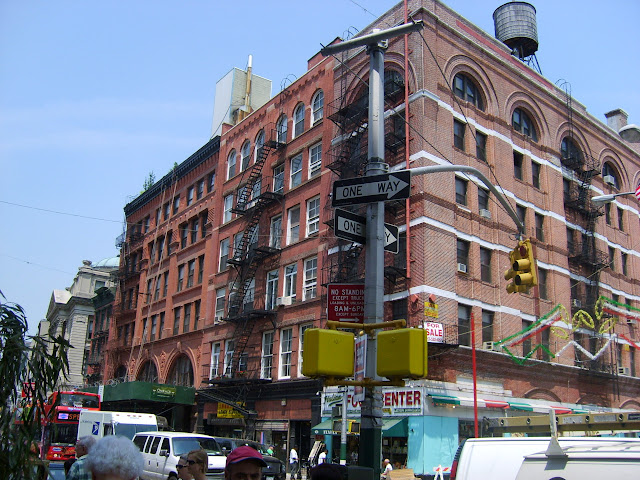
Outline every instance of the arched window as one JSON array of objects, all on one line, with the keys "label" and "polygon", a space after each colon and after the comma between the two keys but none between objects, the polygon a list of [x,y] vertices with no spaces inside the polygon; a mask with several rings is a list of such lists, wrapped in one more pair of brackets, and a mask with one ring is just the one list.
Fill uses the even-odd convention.
[{"label": "arched window", "polygon": [[468,76],[462,73],[458,73],[454,78],[454,83],[453,87],[455,95],[460,98],[471,103],[481,111],[485,110],[484,100],[481,91],[473,80]]},{"label": "arched window", "polygon": [[561,151],[562,159],[574,162],[582,162],[582,153],[577,145],[571,137],[564,137],[561,143]]},{"label": "arched window", "polygon": [[255,141],[255,152],[254,161],[258,161],[260,157],[261,153],[261,148],[262,148],[264,144],[265,138],[264,130],[260,130],[256,136]]},{"label": "arched window", "polygon": [[123,381],[126,379],[127,373],[126,367],[124,365],[120,365],[115,371],[114,376],[114,380]]},{"label": "arched window", "polygon": [[602,173],[603,181],[608,185],[618,190],[620,189],[620,182],[619,177],[615,168],[608,162],[604,162],[602,169]]},{"label": "arched window", "polygon": [[533,122],[529,116],[524,110],[520,108],[516,108],[513,113],[512,118],[512,127],[517,131],[531,138],[534,142],[538,141],[537,133]]},{"label": "arched window", "polygon": [[243,144],[241,148],[241,171],[243,171],[247,169],[250,163],[251,157],[251,147],[250,143],[247,139]]},{"label": "arched window", "polygon": [[157,370],[155,365],[152,361],[148,360],[143,366],[137,379],[138,381],[142,381],[147,382],[156,383],[158,380]]},{"label": "arched window", "polygon": [[402,92],[404,88],[404,80],[402,74],[394,70],[386,70],[384,78],[384,91],[385,97],[392,97]]},{"label": "arched window", "polygon": [[278,120],[276,124],[277,138],[278,143],[287,143],[287,124],[288,120],[286,115],[282,115]]},{"label": "arched window", "polygon": [[311,125],[314,125],[323,118],[324,96],[323,91],[319,90],[314,96],[312,100],[312,112]]},{"label": "arched window", "polygon": [[297,137],[303,133],[304,129],[304,117],[305,109],[303,103],[297,105],[294,111],[293,117],[294,127],[293,138]]},{"label": "arched window", "polygon": [[233,150],[229,153],[227,161],[227,180],[231,178],[236,175],[237,154],[235,150]]},{"label": "arched window", "polygon": [[176,359],[171,368],[167,380],[167,384],[191,387],[194,385],[194,372],[189,358],[185,355],[182,355]]}]

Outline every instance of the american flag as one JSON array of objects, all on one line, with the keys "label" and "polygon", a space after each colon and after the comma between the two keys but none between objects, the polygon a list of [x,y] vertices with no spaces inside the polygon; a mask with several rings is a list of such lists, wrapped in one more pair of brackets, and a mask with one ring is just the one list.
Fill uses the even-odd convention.
[{"label": "american flag", "polygon": [[639,183],[635,190],[635,195],[638,200],[640,200],[640,185]]}]

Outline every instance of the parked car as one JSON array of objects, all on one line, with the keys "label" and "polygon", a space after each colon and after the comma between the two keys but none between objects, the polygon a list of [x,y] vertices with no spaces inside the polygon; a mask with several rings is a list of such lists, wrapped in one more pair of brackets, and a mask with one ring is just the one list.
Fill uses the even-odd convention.
[{"label": "parked car", "polygon": [[197,449],[204,449],[208,455],[208,461],[207,478],[214,480],[223,480],[226,458],[219,445],[213,437],[206,435],[192,433],[159,431],[139,432],[133,437],[133,443],[137,445],[142,453],[144,461],[144,468],[143,473],[140,477],[141,480],[177,480],[176,466],[181,455]]},{"label": "parked car", "polygon": [[252,440],[226,437],[214,437],[220,446],[224,454],[227,455],[234,449],[239,446],[247,445],[253,448],[262,454],[263,460],[267,463],[267,467],[264,467],[262,473],[262,480],[285,480],[286,476],[285,464],[280,460],[267,452],[267,446]]}]

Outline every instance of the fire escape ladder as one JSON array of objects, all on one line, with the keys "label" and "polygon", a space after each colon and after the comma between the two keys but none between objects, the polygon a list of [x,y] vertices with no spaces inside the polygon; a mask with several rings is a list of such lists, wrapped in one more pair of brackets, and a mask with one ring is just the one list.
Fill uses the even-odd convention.
[{"label": "fire escape ladder", "polygon": [[243,316],[239,321],[235,322],[236,326],[234,333],[234,338],[235,344],[230,366],[230,377],[236,377],[240,374],[244,374],[248,373],[240,370],[240,361],[244,353],[247,346],[255,324],[255,321],[248,316]]}]

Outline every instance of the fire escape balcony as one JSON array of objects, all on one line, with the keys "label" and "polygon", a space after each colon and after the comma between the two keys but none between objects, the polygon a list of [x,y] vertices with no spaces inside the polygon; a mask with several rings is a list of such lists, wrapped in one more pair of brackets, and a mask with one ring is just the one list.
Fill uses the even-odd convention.
[{"label": "fire escape balcony", "polygon": [[564,203],[566,208],[569,208],[589,216],[599,216],[603,214],[602,210],[591,202],[591,197],[588,185],[586,186],[573,185],[569,190],[564,192]]},{"label": "fire escape balcony", "polygon": [[599,269],[607,267],[609,264],[609,258],[607,253],[594,247],[592,243],[588,241],[583,242],[574,242],[569,248],[569,256],[568,254],[569,261],[583,265],[587,265],[595,269]]}]

